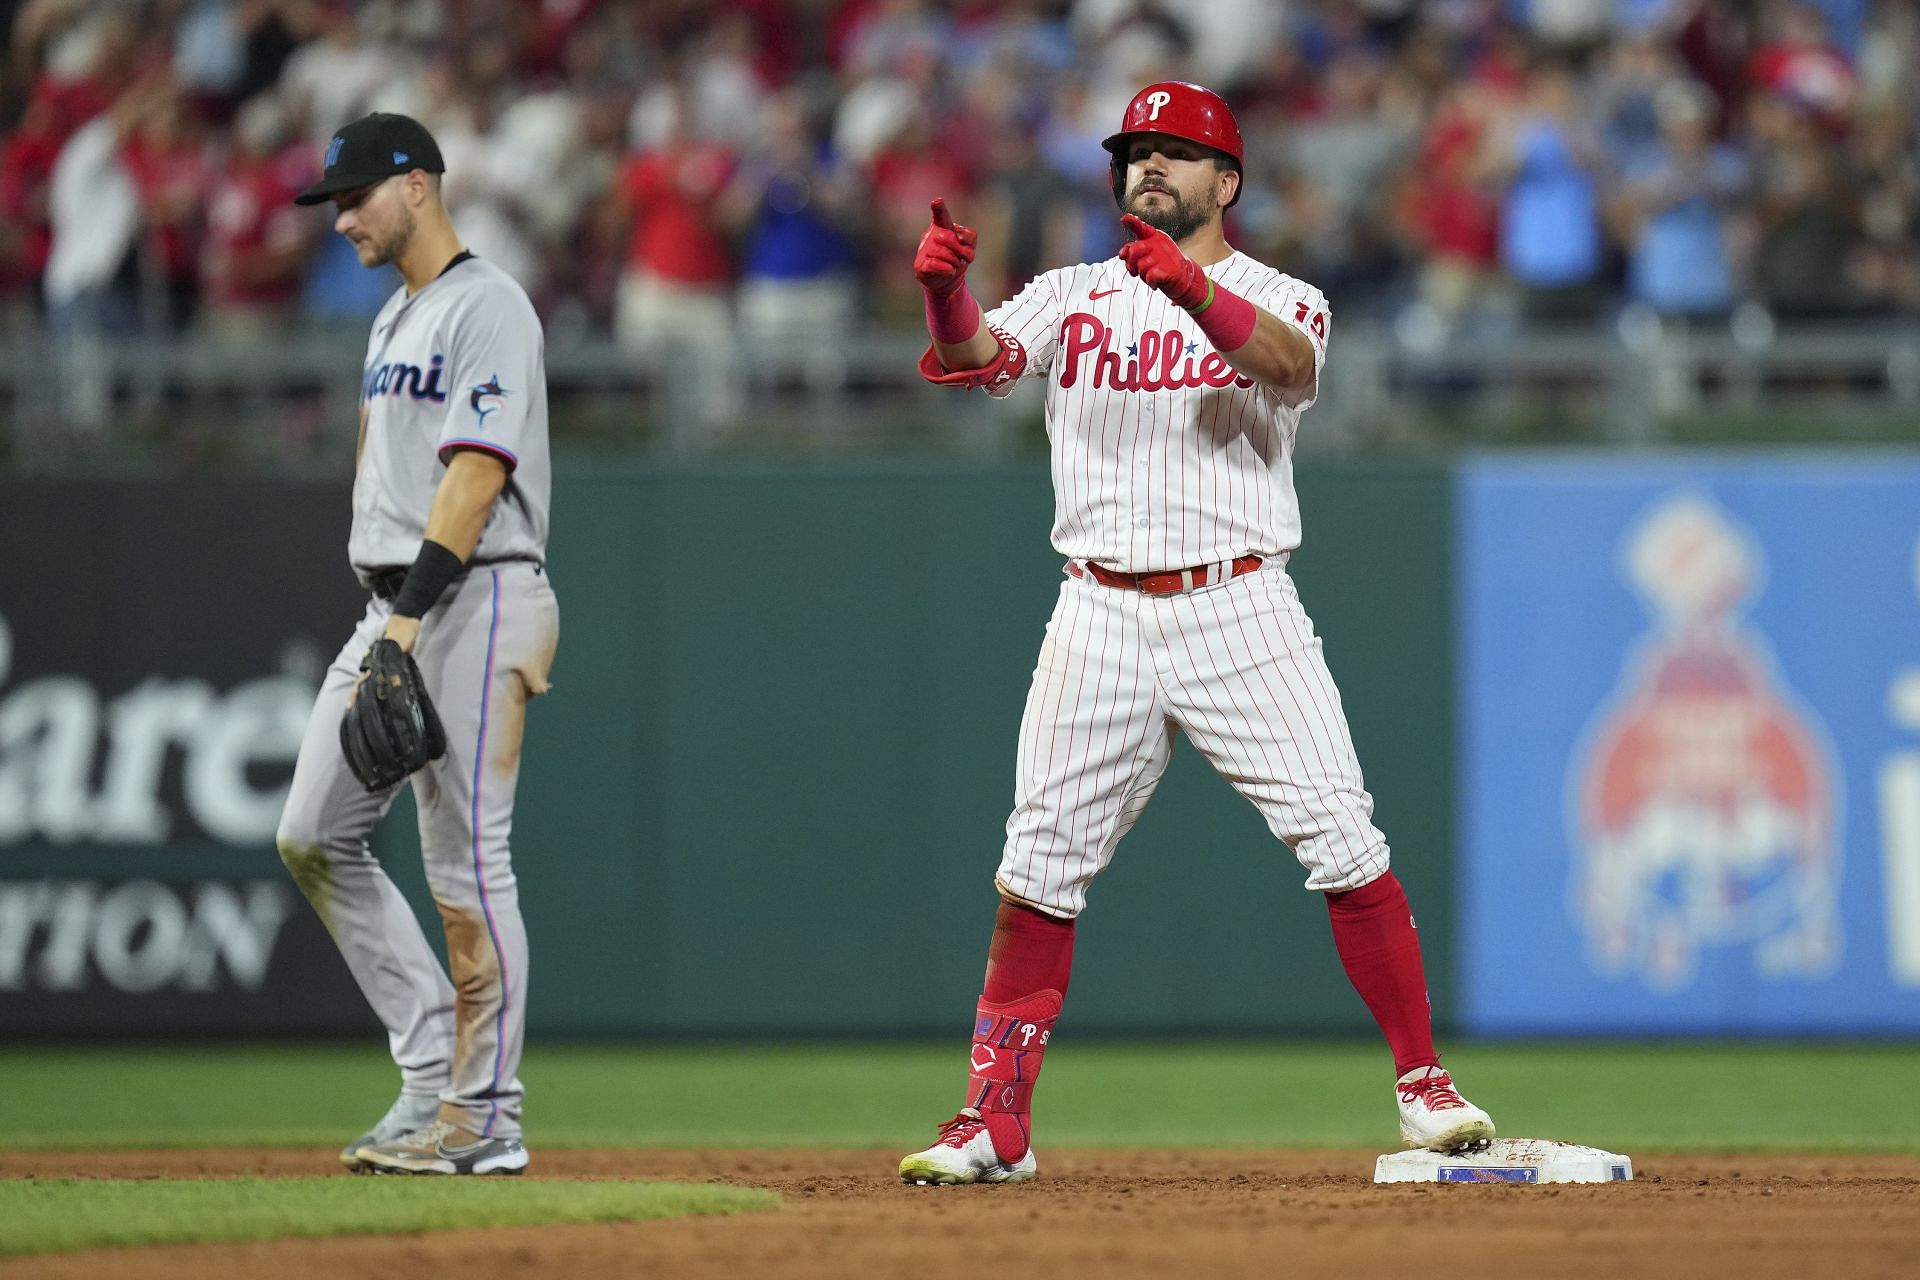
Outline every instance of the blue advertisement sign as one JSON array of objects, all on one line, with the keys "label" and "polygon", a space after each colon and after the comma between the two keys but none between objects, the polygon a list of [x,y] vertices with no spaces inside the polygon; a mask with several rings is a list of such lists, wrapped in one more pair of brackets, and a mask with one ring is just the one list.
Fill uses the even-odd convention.
[{"label": "blue advertisement sign", "polygon": [[1920,458],[1479,459],[1462,468],[1458,498],[1462,822],[1460,875],[1464,1014],[1469,1030],[1487,1034],[1920,1032]]}]

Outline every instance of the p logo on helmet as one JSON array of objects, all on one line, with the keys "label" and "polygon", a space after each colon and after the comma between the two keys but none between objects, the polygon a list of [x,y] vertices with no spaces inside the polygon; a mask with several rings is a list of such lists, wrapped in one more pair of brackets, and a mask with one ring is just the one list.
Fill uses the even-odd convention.
[{"label": "p logo on helmet", "polygon": [[[1223,98],[1211,90],[1192,82],[1170,81],[1147,85],[1132,98],[1124,114],[1120,130],[1102,142],[1111,155],[1110,181],[1116,202],[1124,208],[1127,150],[1131,135],[1138,133],[1158,133],[1202,144],[1231,158],[1235,172],[1242,172],[1244,146],[1237,122]],[[1227,206],[1237,203],[1241,191],[1237,190]]]}]

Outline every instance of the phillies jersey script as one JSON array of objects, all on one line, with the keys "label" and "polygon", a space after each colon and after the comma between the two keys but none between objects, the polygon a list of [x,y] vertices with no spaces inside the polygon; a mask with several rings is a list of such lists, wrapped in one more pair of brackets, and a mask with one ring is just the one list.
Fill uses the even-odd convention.
[{"label": "phillies jersey script", "polygon": [[[1127,272],[1118,259],[1044,272],[1008,303],[986,313],[986,324],[1026,353],[1024,370],[987,390],[1002,397],[1023,377],[1049,376],[1046,413],[1057,507],[1051,542],[1064,555],[1125,572],[1152,572],[1222,561],[1244,554],[1279,555],[1299,546],[1300,527],[1290,457],[1301,414],[1312,402],[1313,392],[1296,404],[1232,369],[1184,310]],[[1314,346],[1317,379],[1327,351],[1329,308],[1320,290],[1238,252],[1206,269],[1213,280],[1304,332]]]}]

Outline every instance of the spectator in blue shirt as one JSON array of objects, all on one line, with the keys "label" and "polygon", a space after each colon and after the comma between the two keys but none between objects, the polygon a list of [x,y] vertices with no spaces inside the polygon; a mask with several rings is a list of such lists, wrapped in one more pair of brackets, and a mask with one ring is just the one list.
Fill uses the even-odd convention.
[{"label": "spectator in blue shirt", "polygon": [[302,312],[313,323],[354,332],[367,326],[391,296],[400,278],[392,271],[368,271],[359,260],[355,247],[342,236],[326,236],[320,241],[310,267],[302,297]]},{"label": "spectator in blue shirt", "polygon": [[1575,82],[1566,68],[1550,64],[1536,71],[1529,82],[1526,106],[1511,130],[1496,144],[1492,168],[1504,171],[1509,181],[1503,204],[1500,249],[1503,266],[1522,290],[1527,312],[1537,316],[1572,316],[1591,311],[1604,258],[1600,200],[1592,166],[1596,149],[1580,120]]},{"label": "spectator in blue shirt", "polygon": [[857,286],[855,234],[862,207],[855,193],[854,179],[813,125],[803,96],[791,89],[768,103],[766,128],[756,150],[745,157],[724,201],[723,218],[742,229],[738,315],[742,336],[759,354],[785,357],[832,355],[856,325]]},{"label": "spectator in blue shirt", "polygon": [[1715,315],[1730,311],[1737,298],[1726,223],[1732,207],[1748,186],[1747,165],[1737,151],[1714,143],[1711,131],[1716,107],[1710,94],[1695,82],[1674,82],[1661,90],[1655,102],[1661,131],[1659,143],[1627,166],[1618,210],[1629,251],[1628,290],[1631,297],[1663,314],[1683,316]]}]

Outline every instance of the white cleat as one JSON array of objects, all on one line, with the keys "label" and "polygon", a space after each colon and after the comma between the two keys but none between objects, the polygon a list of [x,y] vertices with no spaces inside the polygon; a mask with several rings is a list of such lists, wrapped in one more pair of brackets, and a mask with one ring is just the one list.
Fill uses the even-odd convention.
[{"label": "white cleat", "polygon": [[1016,1183],[1034,1179],[1038,1168],[1031,1148],[1012,1164],[1001,1161],[979,1111],[965,1107],[951,1120],[941,1126],[939,1139],[928,1149],[906,1156],[899,1165],[900,1180],[913,1185],[956,1185],[980,1183]]},{"label": "white cleat", "polygon": [[1485,1149],[1495,1136],[1495,1126],[1487,1112],[1466,1101],[1458,1092],[1446,1071],[1436,1065],[1414,1069],[1395,1083],[1403,1146],[1448,1153]]}]

